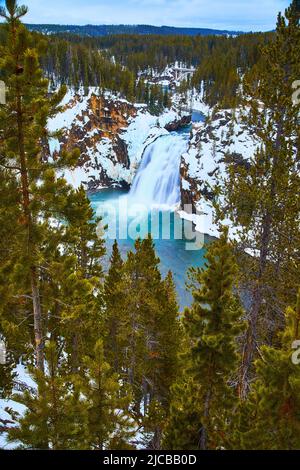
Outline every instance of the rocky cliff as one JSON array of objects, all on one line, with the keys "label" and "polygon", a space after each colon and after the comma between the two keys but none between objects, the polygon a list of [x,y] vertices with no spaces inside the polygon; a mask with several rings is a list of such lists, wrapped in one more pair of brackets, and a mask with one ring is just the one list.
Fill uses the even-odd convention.
[{"label": "rocky cliff", "polygon": [[49,152],[54,159],[56,153],[63,148],[69,150],[78,146],[81,155],[79,165],[73,172],[66,172],[65,177],[75,186],[83,183],[88,190],[96,190],[102,187],[115,186],[126,187],[130,186],[146,146],[168,130],[174,130],[190,121],[190,116],[186,113],[179,113],[174,110],[167,110],[160,117],[150,115],[145,105],[133,104],[108,92],[100,94],[96,89],[90,88],[88,95],[69,90],[62,104],[62,112],[48,122],[48,129],[53,132],[61,130],[61,138],[49,139]]}]

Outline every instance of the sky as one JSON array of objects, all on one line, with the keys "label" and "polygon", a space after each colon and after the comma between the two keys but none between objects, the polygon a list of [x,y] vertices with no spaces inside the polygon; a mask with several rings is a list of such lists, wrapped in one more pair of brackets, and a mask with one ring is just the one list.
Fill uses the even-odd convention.
[{"label": "sky", "polygon": [[29,23],[81,24],[140,24],[163,25],[185,27],[196,27],[247,31],[265,31],[274,29],[278,12],[283,11],[290,4],[290,0],[49,0],[19,0],[20,5],[24,3],[30,8],[25,21]]}]

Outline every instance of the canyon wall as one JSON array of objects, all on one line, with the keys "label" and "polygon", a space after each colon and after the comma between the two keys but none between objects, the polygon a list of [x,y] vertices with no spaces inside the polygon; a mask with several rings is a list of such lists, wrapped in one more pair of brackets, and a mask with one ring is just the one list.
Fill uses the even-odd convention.
[{"label": "canyon wall", "polygon": [[104,187],[115,186],[128,188],[131,184],[145,149],[154,140],[169,130],[174,130],[190,122],[191,116],[185,112],[178,112],[174,109],[167,110],[159,116],[154,116],[149,113],[146,105],[131,103],[108,92],[101,93],[96,89],[90,88],[88,95],[69,90],[62,103],[62,111],[48,122],[48,127],[51,132],[59,131],[60,135],[49,139],[49,153],[54,159],[58,151],[63,149],[70,150],[76,147],[80,149],[80,159],[78,167],[71,172],[67,171],[64,176],[75,187],[83,183],[88,191],[96,190]]}]

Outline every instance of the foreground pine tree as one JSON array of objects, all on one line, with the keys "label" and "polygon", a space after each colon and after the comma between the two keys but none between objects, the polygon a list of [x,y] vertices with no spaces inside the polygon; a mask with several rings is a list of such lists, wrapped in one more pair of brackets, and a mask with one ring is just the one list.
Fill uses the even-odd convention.
[{"label": "foreground pine tree", "polygon": [[177,301],[176,289],[172,273],[170,270],[162,282],[161,291],[160,310],[155,322],[154,334],[156,335],[159,346],[159,352],[156,363],[153,369],[153,377],[152,382],[155,388],[157,397],[161,399],[166,411],[170,403],[170,388],[178,376],[179,371],[178,354],[182,346],[182,326],[179,320],[179,307]]},{"label": "foreground pine tree", "polygon": [[[184,322],[192,355],[187,358],[188,366],[186,371],[187,383],[180,382],[174,389],[174,400],[172,404],[170,422],[168,427],[170,435],[166,434],[166,441],[174,449],[179,449],[183,444],[185,448],[195,448],[196,442],[201,450],[221,448],[228,427],[236,399],[236,392],[232,382],[237,372],[238,358],[237,347],[237,337],[242,329],[241,317],[243,312],[238,300],[233,292],[236,282],[237,268],[231,245],[228,241],[227,231],[225,228],[219,240],[209,245],[206,257],[207,262],[204,269],[195,269],[191,270],[192,292],[194,300],[191,308],[185,311]],[[184,441],[177,428],[182,429],[188,422],[191,416],[198,416],[199,420],[197,428],[191,420],[188,434],[190,442]],[[180,390],[187,393],[192,390],[192,398],[185,395],[180,399]],[[177,413],[176,403],[180,404],[180,414]],[[191,434],[191,430],[196,431],[195,435]],[[182,423],[178,422],[181,415]],[[176,431],[172,430],[176,424]],[[169,436],[173,436],[172,443]],[[193,399],[194,409],[191,400]]]},{"label": "foreground pine tree", "polygon": [[236,428],[236,432],[234,436],[235,448],[252,449],[290,450],[299,448],[300,444],[300,378],[299,355],[300,322],[300,290],[295,308],[288,307],[286,314],[286,327],[281,336],[281,347],[264,346],[260,347],[260,358],[255,362],[255,366],[257,378],[251,387],[248,398],[241,408],[239,424]]},{"label": "foreground pine tree", "polygon": [[136,254],[129,254],[125,269],[126,274],[129,278],[128,295],[128,307],[132,324],[129,331],[129,342],[137,346],[128,352],[131,356],[128,366],[129,375],[132,385],[137,380],[143,386],[144,411],[146,411],[148,402],[155,398],[167,405],[169,388],[176,375],[176,355],[179,344],[178,332],[179,328],[177,316],[178,308],[172,279],[170,275],[163,282],[159,269],[159,260],[156,256],[153,242],[150,236],[143,240],[137,240],[135,246]]},{"label": "foreground pine tree", "polygon": [[55,310],[55,318],[59,317],[59,322],[55,324],[64,339],[64,350],[67,355],[70,370],[74,373],[79,371],[83,357],[92,351],[96,342],[103,333],[103,317],[102,258],[105,252],[104,241],[97,236],[97,220],[84,189],[81,187],[71,195],[66,212],[68,223],[61,226],[61,247],[63,247],[63,253],[57,252],[57,256],[49,264],[49,271],[52,275],[51,282],[57,288],[55,292],[48,291],[44,296],[54,300],[50,306],[49,311]]},{"label": "foreground pine tree", "polygon": [[[88,448],[97,450],[112,449],[130,449],[134,448],[130,441],[134,438],[135,424],[130,410],[131,398],[130,390],[119,378],[117,374],[113,372],[110,366],[105,360],[102,340],[98,340],[95,346],[93,357],[87,358],[85,360],[86,373],[84,379],[83,391],[87,403],[88,415]],[[120,390],[123,386],[124,390]]]},{"label": "foreground pine tree", "polygon": [[14,221],[16,233],[14,251],[7,274],[11,295],[25,304],[24,315],[28,316],[29,300],[30,299],[34,326],[33,331],[37,367],[42,371],[44,366],[44,344],[43,315],[40,288],[42,272],[44,246],[51,237],[51,218],[56,217],[63,218],[70,190],[63,179],[56,179],[55,168],[73,165],[78,159],[77,151],[71,156],[64,154],[55,163],[43,158],[43,144],[47,143],[48,133],[46,127],[47,119],[57,114],[59,104],[65,92],[64,88],[58,93],[49,98],[48,93],[48,81],[42,77],[38,56],[44,46],[41,42],[34,48],[32,36],[20,21],[27,11],[27,7],[19,7],[15,0],[6,0],[6,10],[1,6],[0,15],[5,18],[5,42],[0,51],[0,58],[1,77],[7,86],[6,105],[0,107],[0,123],[1,131],[0,144],[1,166],[6,169],[6,178],[14,182],[14,198],[18,208],[18,217]]},{"label": "foreground pine tree", "polygon": [[47,344],[45,357],[46,357],[47,372],[45,373],[36,368],[31,368],[31,375],[38,388],[34,393],[32,390],[13,395],[12,399],[25,407],[25,414],[18,416],[13,412],[12,417],[16,422],[16,426],[10,428],[7,440],[24,449],[50,449],[54,450],[73,449],[82,449],[87,448],[88,421],[87,402],[82,398],[80,382],[70,375],[65,374],[63,361],[59,357],[55,343]]},{"label": "foreground pine tree", "polygon": [[116,241],[114,244],[111,259],[111,265],[105,281],[104,297],[105,303],[105,351],[114,369],[125,382],[129,384],[133,392],[133,402],[135,415],[141,426],[147,428],[148,442],[144,444],[153,448],[160,448],[162,429],[169,406],[170,388],[176,377],[177,371],[177,354],[180,344],[180,331],[178,317],[178,306],[176,300],[174,284],[170,272],[166,278],[162,280],[159,268],[159,260],[156,256],[152,239],[150,237],[143,240],[137,240],[135,244],[135,252],[129,252],[126,262],[122,261]]},{"label": "foreground pine tree", "polygon": [[83,359],[84,373],[68,373],[68,364],[59,352],[55,343],[51,342],[46,345],[46,366],[47,372],[42,372],[38,369],[30,368],[31,376],[37,386],[36,390],[26,390],[22,393],[12,395],[11,399],[25,407],[22,415],[11,411],[11,418],[15,425],[8,429],[8,441],[26,449],[47,449],[52,450],[75,449],[126,449],[133,448],[132,442],[136,428],[130,409],[131,401],[130,389],[119,382],[118,375],[113,372],[104,357],[102,341],[98,340],[90,356]]},{"label": "foreground pine tree", "polygon": [[[249,161],[249,166],[231,164],[226,193],[226,209],[240,232],[240,266],[243,273],[243,287],[251,296],[251,303],[248,314],[249,324],[245,335],[239,388],[241,397],[246,397],[250,380],[253,376],[252,366],[258,344],[272,343],[284,323],[284,310],[293,300],[296,294],[294,286],[298,284],[300,239],[299,230],[300,210],[299,147],[300,135],[299,116],[300,104],[293,101],[294,86],[300,75],[300,46],[299,3],[294,0],[283,16],[279,14],[274,39],[263,49],[260,63],[245,77],[244,84],[245,101],[244,106],[249,108],[245,116],[245,123],[258,139],[261,145]],[[256,255],[244,256],[245,249]]]},{"label": "foreground pine tree", "polygon": [[105,316],[105,338],[104,343],[106,356],[114,371],[120,374],[124,373],[123,365],[124,357],[123,357],[125,345],[126,337],[128,333],[124,328],[124,323],[126,320],[124,316],[126,297],[126,279],[124,279],[124,265],[118,246],[117,241],[115,241],[112,248],[112,253],[110,259],[110,265],[109,270],[105,279],[104,288]]},{"label": "foreground pine tree", "polygon": [[169,413],[169,417],[165,424],[162,443],[163,449],[170,450],[198,450],[200,445],[201,417],[201,411],[198,406],[199,400],[199,388],[190,375],[185,369],[186,365],[184,360],[181,365],[182,367],[180,371],[181,376],[171,388],[171,401]]}]

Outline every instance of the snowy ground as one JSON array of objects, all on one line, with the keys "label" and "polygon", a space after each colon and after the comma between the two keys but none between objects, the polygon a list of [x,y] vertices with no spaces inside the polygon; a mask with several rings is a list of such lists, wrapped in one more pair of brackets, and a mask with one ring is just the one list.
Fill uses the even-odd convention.
[{"label": "snowy ground", "polygon": [[[12,400],[8,399],[0,399],[0,419],[7,420],[11,420],[11,416],[9,414],[5,409],[11,409],[15,412],[19,413],[21,415],[23,414],[26,408],[22,405]],[[14,380],[17,382],[25,383],[27,386],[35,389],[36,385],[33,381],[28,372],[25,366],[19,364],[15,370],[16,374],[17,374]],[[0,449],[12,449],[16,447],[14,444],[7,443],[5,433],[0,433]],[[13,391],[17,393],[17,389]]]}]

